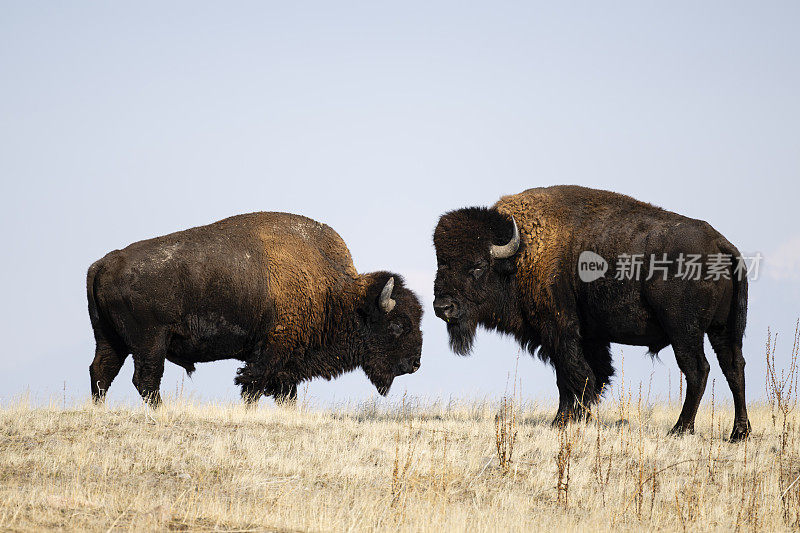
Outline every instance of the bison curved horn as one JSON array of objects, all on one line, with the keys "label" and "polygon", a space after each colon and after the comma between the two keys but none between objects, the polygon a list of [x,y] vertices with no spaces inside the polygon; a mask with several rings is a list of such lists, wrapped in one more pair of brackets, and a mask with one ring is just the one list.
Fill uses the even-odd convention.
[{"label": "bison curved horn", "polygon": [[518,250],[520,243],[520,237],[517,225],[515,220],[512,215],[512,221],[514,232],[511,240],[506,245],[492,245],[490,249],[490,256],[496,259],[504,259],[513,256]]},{"label": "bison curved horn", "polygon": [[394,286],[394,277],[390,277],[381,292],[379,299],[379,305],[384,312],[388,313],[395,307],[396,301],[393,299],[391,297]]}]

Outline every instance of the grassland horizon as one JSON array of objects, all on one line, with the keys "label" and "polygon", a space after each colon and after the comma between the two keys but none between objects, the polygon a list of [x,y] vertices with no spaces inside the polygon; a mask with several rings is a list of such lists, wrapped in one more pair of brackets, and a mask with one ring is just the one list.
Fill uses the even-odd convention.
[{"label": "grassland horizon", "polygon": [[0,529],[21,531],[47,529],[102,530],[124,529],[325,531],[340,530],[579,530],[603,528],[689,530],[775,530],[796,528],[800,517],[799,422],[792,406],[785,416],[775,401],[750,404],[753,434],[745,443],[735,444],[726,441],[732,417],[732,406],[715,400],[700,409],[696,435],[667,437],[680,407],[678,402],[647,403],[646,392],[630,391],[601,405],[592,421],[550,427],[554,405],[519,402],[509,396],[498,402],[435,402],[406,399],[388,408],[371,402],[330,409],[272,406],[249,410],[236,404],[196,404],[171,398],[161,408],[93,406],[90,402],[66,406],[32,407],[22,402],[0,408],[3,431],[0,446]]},{"label": "grassland horizon", "polygon": [[262,404],[257,409],[230,402],[199,402],[176,389],[157,410],[141,405],[103,405],[54,397],[47,405],[37,405],[24,397],[0,405],[0,530],[26,531],[53,529],[99,531],[124,530],[323,531],[437,531],[651,529],[687,531],[748,531],[797,529],[800,524],[800,422],[797,409],[800,321],[788,357],[776,359],[776,339],[769,335],[763,361],[767,370],[763,400],[748,403],[753,432],[743,443],[727,441],[734,414],[726,385],[711,381],[696,421],[696,434],[677,437],[667,435],[681,408],[683,389],[677,382],[667,398],[651,396],[650,384],[626,382],[622,371],[616,386],[594,410],[591,420],[552,426],[555,402],[522,400],[515,376],[506,395],[496,399],[440,400],[405,396],[394,403],[372,401],[316,406],[301,392],[297,406]]}]

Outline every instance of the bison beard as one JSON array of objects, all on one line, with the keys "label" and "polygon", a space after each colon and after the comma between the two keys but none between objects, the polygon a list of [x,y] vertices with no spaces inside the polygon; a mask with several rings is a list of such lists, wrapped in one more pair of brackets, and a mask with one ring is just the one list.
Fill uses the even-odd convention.
[{"label": "bison beard", "polygon": [[446,325],[448,334],[450,346],[454,353],[465,357],[471,353],[478,325],[477,321],[467,318],[463,318],[459,320],[449,320]]},{"label": "bison beard", "polygon": [[[740,276],[740,253],[731,243],[704,221],[694,220],[616,193],[573,186],[557,186],[530,190],[501,198],[492,208],[463,208],[441,216],[434,233],[438,269],[434,286],[436,315],[446,321],[452,350],[462,356],[470,351],[477,325],[514,336],[520,345],[554,366],[559,394],[559,409],[553,423],[588,415],[588,407],[599,399],[613,374],[609,343],[647,346],[652,354],[671,344],[687,383],[686,399],[673,433],[693,432],[696,413],[707,381],[709,366],[702,349],[707,334],[733,395],[735,414],[731,441],[746,437],[750,431],[745,402],[744,361],[741,348],[746,319],[747,279]],[[610,261],[624,254],[643,254],[642,279],[615,279],[613,264],[608,267],[612,274],[584,283],[577,273],[578,256],[588,250]],[[724,254],[733,260],[726,277],[714,281],[683,279],[677,275],[678,256]],[[662,258],[663,253],[671,261],[667,278],[646,278],[650,257]]]},{"label": "bison beard", "polygon": [[191,371],[196,363],[235,358],[244,362],[234,381],[241,386],[243,398],[251,403],[264,393],[282,401],[294,401],[299,383],[319,376],[329,380],[360,366],[381,394],[387,394],[395,377],[419,369],[422,339],[419,327],[422,311],[417,296],[407,288],[399,275],[388,272],[357,273],[345,243],[330,227],[302,216],[280,213],[254,213],[236,216],[212,224],[132,244],[125,249],[113,251],[91,266],[86,279],[89,313],[97,345],[90,371],[92,396],[100,401],[129,354],[134,354],[134,384],[143,398],[154,404],[160,403],[159,388],[166,359]]},{"label": "bison beard", "polygon": [[383,396],[387,395],[392,385],[395,376],[387,373],[376,370],[366,365],[364,368],[365,373],[372,384],[375,386],[378,393]]}]

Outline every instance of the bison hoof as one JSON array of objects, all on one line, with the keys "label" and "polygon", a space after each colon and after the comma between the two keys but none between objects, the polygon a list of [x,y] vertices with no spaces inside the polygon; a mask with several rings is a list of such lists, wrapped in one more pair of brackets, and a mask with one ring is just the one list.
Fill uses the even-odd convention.
[{"label": "bison hoof", "polygon": [[295,408],[297,404],[296,398],[290,397],[275,397],[275,404],[282,407],[291,408]]},{"label": "bison hoof", "polygon": [[669,432],[668,434],[671,435],[679,436],[687,434],[694,434],[694,429],[693,425],[684,424],[679,421]]},{"label": "bison hoof", "polygon": [[749,421],[745,424],[736,424],[730,437],[730,442],[737,442],[741,441],[745,439],[750,435],[751,431],[751,426]]},{"label": "bison hoof", "polygon": [[564,426],[565,424],[577,421],[589,421],[591,418],[591,411],[583,408],[578,408],[573,411],[559,411],[556,415],[551,424],[552,427],[560,428]]},{"label": "bison hoof", "polygon": [[142,398],[143,402],[151,408],[154,409],[158,409],[163,403],[159,392],[153,392],[151,393],[143,393]]},{"label": "bison hoof", "polygon": [[244,401],[244,405],[247,410],[253,410],[257,408],[259,403],[259,399],[257,398],[245,398]]},{"label": "bison hoof", "polygon": [[555,428],[563,428],[566,424],[581,420],[585,417],[572,412],[563,413],[559,412],[555,417],[551,423],[551,426]]},{"label": "bison hoof", "polygon": [[241,396],[244,403],[247,408],[257,408],[261,395],[260,393],[255,393],[243,392]]}]

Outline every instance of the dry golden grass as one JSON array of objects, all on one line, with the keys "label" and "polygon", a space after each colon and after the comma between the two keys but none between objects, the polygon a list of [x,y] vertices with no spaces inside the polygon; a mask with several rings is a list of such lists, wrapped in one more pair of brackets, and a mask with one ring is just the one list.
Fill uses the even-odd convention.
[{"label": "dry golden grass", "polygon": [[[787,413],[785,433],[782,411],[769,404],[751,405],[752,439],[736,445],[726,442],[733,409],[708,403],[698,417],[696,435],[677,438],[665,435],[677,417],[678,405],[654,406],[629,394],[605,400],[596,421],[569,425],[563,431],[549,427],[553,407],[514,403],[450,405],[409,401],[388,409],[369,404],[324,410],[265,407],[249,411],[238,405],[195,405],[172,400],[156,412],[141,408],[107,408],[90,406],[31,408],[22,403],[0,409],[0,530],[80,529],[304,530],[477,530],[586,529],[753,530],[798,528],[800,515],[800,482],[790,485],[800,473],[800,426],[793,410]],[[500,441],[514,437],[513,447]]]},{"label": "dry golden grass", "polygon": [[298,531],[387,530],[429,531],[658,529],[692,531],[786,530],[800,528],[800,421],[797,406],[800,321],[786,367],[776,366],[774,338],[766,345],[766,401],[749,405],[753,434],[742,444],[726,441],[733,418],[732,407],[715,401],[716,384],[711,383],[696,423],[697,435],[673,437],[667,435],[679,412],[680,398],[652,401],[648,392],[626,388],[623,372],[617,391],[601,404],[592,421],[551,428],[554,406],[522,403],[513,394],[496,402],[449,403],[409,400],[390,407],[370,403],[325,409],[271,407],[249,410],[240,405],[196,404],[177,398],[155,411],[143,406],[112,408],[91,405],[30,407],[23,400],[0,409],[0,530],[263,530]]}]

